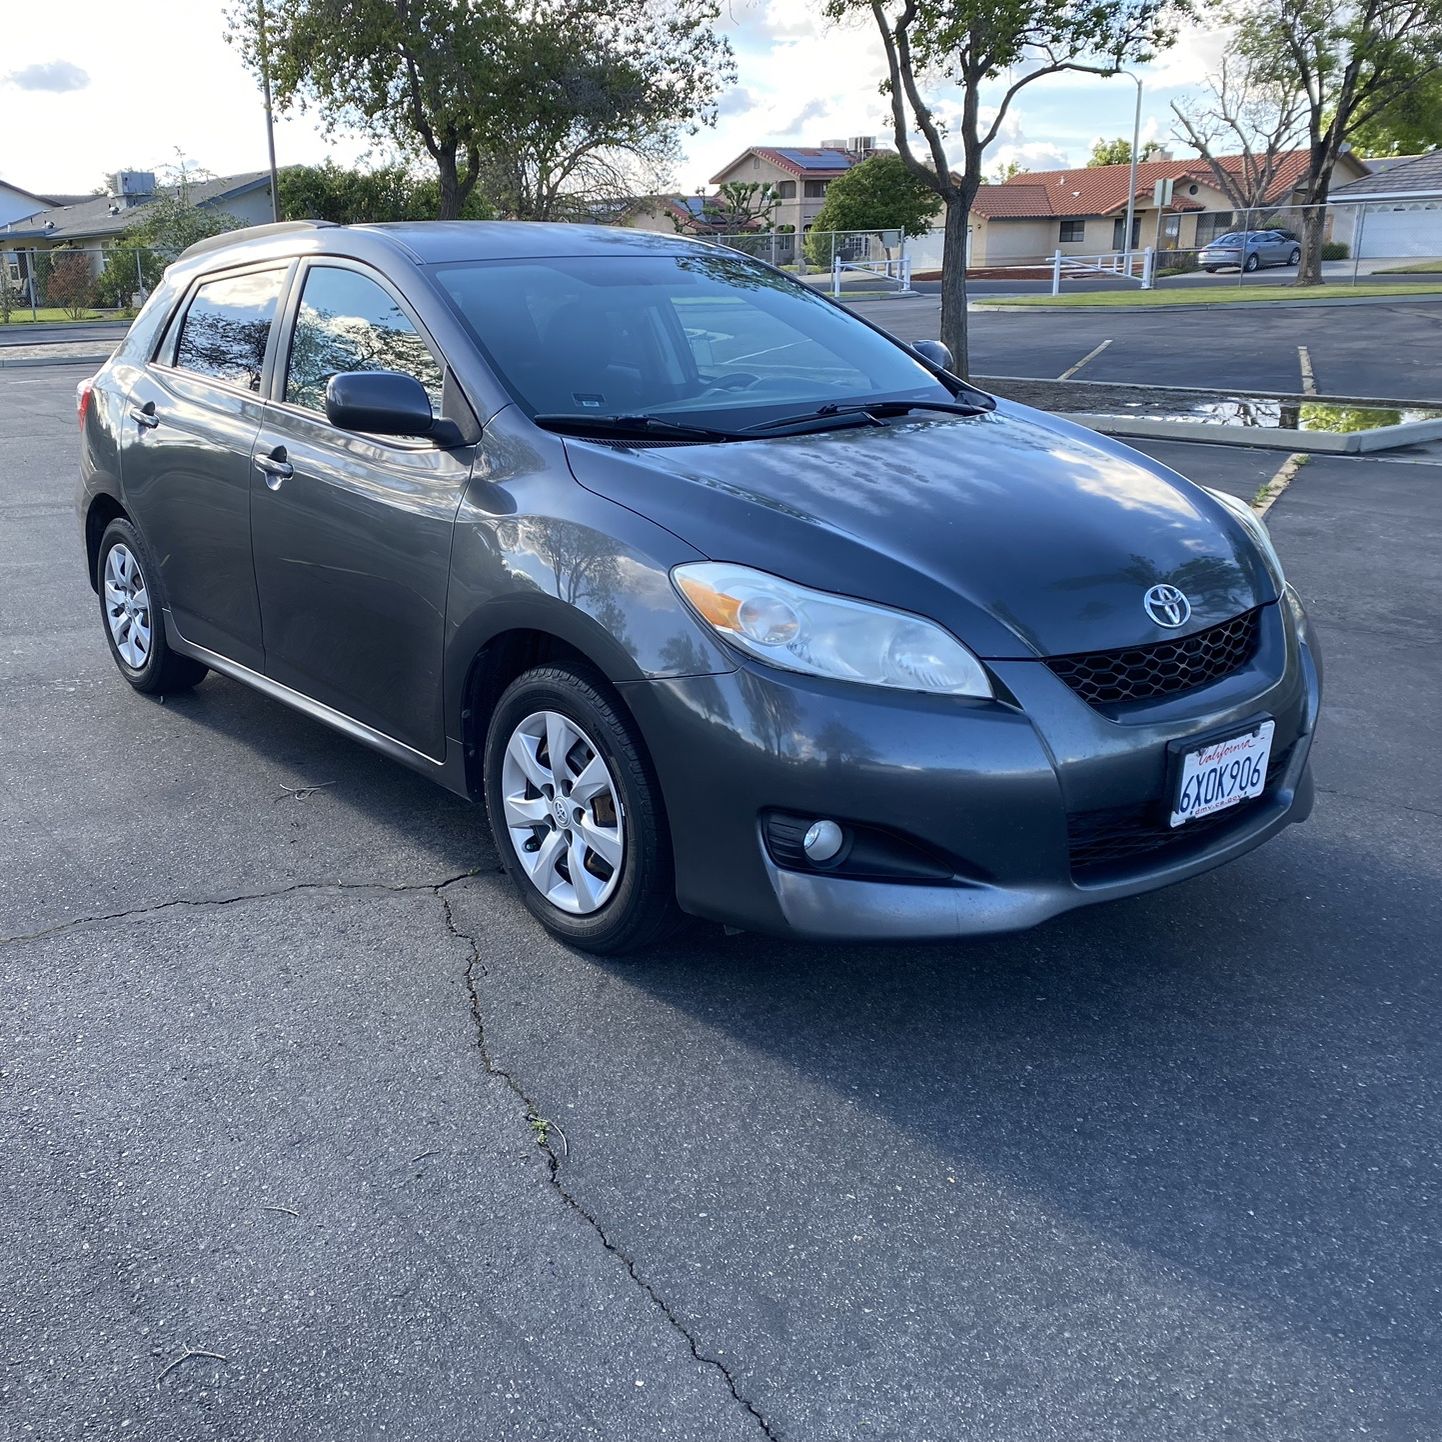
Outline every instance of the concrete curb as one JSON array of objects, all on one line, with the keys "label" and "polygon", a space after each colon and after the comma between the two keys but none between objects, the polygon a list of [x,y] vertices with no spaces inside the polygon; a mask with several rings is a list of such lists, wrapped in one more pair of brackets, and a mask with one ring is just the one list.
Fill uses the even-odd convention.
[{"label": "concrete curb", "polygon": [[1442,420],[1430,420],[1349,433],[1334,433],[1258,428],[1065,412],[1065,418],[1099,432],[1125,438],[1186,441],[1285,451],[1302,454],[1368,454],[1442,439]]},{"label": "concrete curb", "polygon": [[968,311],[1023,313],[1038,312],[1054,314],[1063,312],[1107,315],[1149,313],[1173,314],[1207,311],[1314,308],[1332,308],[1403,302],[1442,302],[1442,291],[1417,293],[1401,290],[1395,295],[1285,300],[1167,303],[1152,305],[1051,305],[1043,303],[968,302]]},{"label": "concrete curb", "polygon": [[[1271,401],[1287,404],[1315,404],[1346,408],[1375,409],[1437,409],[1442,406],[1442,400],[1364,396],[1345,396],[1209,387],[1163,385],[1151,383],[1073,380],[1065,383],[1068,388],[1078,392],[1112,390],[1153,394],[1164,399],[1170,396],[1200,397]],[[972,381],[985,390],[1005,394],[1004,388],[1007,384],[1054,387],[1064,384],[1057,377],[996,376],[973,376]]]},{"label": "concrete curb", "polygon": [[111,351],[73,356],[6,357],[0,352],[0,369],[76,365],[100,365],[110,358]]}]

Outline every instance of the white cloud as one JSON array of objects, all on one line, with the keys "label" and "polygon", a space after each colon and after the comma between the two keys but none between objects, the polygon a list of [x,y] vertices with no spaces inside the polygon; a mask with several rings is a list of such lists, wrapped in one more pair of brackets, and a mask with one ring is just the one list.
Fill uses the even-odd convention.
[{"label": "white cloud", "polygon": [[4,77],[4,82],[23,90],[59,93],[84,89],[90,84],[89,75],[78,66],[64,59],[45,63],[36,63],[11,72]]}]

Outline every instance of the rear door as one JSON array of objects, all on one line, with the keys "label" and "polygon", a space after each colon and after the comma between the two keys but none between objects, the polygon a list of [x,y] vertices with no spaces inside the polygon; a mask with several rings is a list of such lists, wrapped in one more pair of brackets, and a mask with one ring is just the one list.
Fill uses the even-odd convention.
[{"label": "rear door", "polygon": [[263,413],[262,385],[275,339],[275,321],[290,263],[274,263],[202,278],[195,283],[166,332],[151,362],[138,372],[126,406],[120,444],[120,469],[127,503],[160,572],[162,590],[176,627],[186,639],[259,671],[263,663],[261,621],[252,559],[250,521],[252,451]]},{"label": "rear door", "polygon": [[267,675],[434,759],[444,755],[442,690],[445,612],[453,522],[469,478],[474,446],[445,450],[426,440],[362,435],[333,428],[323,411],[326,382],[338,372],[396,370],[415,376],[428,391],[436,414],[465,403],[447,394],[443,360],[413,310],[388,281],[360,263],[319,257],[303,264],[276,363],[272,393],[254,449],[251,521]]}]

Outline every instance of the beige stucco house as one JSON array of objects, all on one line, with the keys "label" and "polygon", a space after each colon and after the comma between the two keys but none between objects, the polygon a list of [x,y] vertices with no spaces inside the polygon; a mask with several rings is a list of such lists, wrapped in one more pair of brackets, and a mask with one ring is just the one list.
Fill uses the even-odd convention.
[{"label": "beige stucco house", "polygon": [[[1130,166],[1112,165],[1055,171],[1020,173],[1004,183],[981,187],[973,206],[969,258],[972,267],[1038,264],[1055,254],[1093,256],[1126,249],[1124,233]],[[1215,176],[1204,160],[1163,158],[1137,165],[1132,248],[1155,246],[1162,250],[1187,250],[1202,246],[1223,232],[1248,223],[1218,184]],[[1276,225],[1300,228],[1300,218],[1293,209],[1309,162],[1306,150],[1283,154],[1266,197],[1266,209],[1250,217],[1252,229]],[[1340,185],[1367,174],[1366,164],[1348,152],[1338,158],[1334,185]],[[1159,213],[1152,197],[1157,180],[1173,181],[1173,201]],[[1229,157],[1220,162],[1229,169],[1240,170],[1241,158]]]}]

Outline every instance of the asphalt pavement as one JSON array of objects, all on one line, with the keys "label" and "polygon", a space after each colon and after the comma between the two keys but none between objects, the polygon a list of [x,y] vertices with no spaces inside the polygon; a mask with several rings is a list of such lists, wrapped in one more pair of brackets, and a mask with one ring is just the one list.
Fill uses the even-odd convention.
[{"label": "asphalt pavement", "polygon": [[[1236,864],[1169,891],[1072,915],[1015,938],[924,948],[797,945],[703,928],[645,960],[602,963],[545,939],[507,888],[479,812],[395,765],[225,679],[161,704],[133,695],[112,672],[71,515],[74,373],[58,368],[1,374],[0,733],[4,738],[0,918],[0,1219],[0,1435],[33,1438],[318,1439],[838,1439],[1428,1440],[1442,1434],[1442,1246],[1438,1223],[1442,1053],[1435,940],[1442,922],[1442,783],[1435,762],[1442,557],[1442,469],[1422,461],[1313,458],[1270,514],[1278,549],[1316,617],[1329,666],[1314,819]],[[1167,462],[1250,494],[1244,453],[1187,448]]]}]

